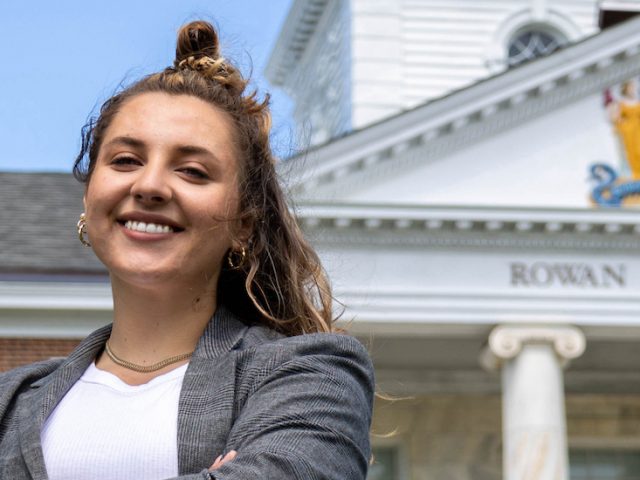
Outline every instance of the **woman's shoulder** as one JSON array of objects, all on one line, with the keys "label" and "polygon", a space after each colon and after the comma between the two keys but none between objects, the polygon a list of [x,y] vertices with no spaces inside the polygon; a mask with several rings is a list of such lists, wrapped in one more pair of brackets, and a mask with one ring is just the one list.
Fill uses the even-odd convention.
[{"label": "woman's shoulder", "polygon": [[64,361],[64,357],[56,357],[30,364],[24,365],[11,370],[0,373],[0,385],[4,386],[10,383],[29,381],[32,382],[36,381],[48,375],[52,372]]},{"label": "woman's shoulder", "polygon": [[316,375],[331,377],[357,377],[365,383],[373,383],[373,366],[367,350],[358,339],[347,334],[333,333],[314,333],[287,337],[264,327],[251,327],[245,336],[238,350],[240,371],[256,380],[285,372],[292,374],[303,371],[312,372]]},{"label": "woman's shoulder", "polygon": [[58,368],[64,359],[62,358],[52,358],[23,366],[1,373],[0,374],[0,411],[11,401],[11,399],[25,387],[33,384],[49,375]]},{"label": "woman's shoulder", "polygon": [[314,333],[292,336],[286,336],[264,326],[252,326],[247,331],[240,346],[240,350],[246,352],[250,355],[278,355],[288,357],[314,355],[329,356],[333,355],[344,356],[350,355],[368,357],[368,353],[365,347],[357,338],[345,333]]}]

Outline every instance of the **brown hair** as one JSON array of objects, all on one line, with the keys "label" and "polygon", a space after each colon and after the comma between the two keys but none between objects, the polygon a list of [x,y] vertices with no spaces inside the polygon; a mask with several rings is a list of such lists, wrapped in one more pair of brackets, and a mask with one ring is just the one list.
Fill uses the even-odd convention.
[{"label": "brown hair", "polygon": [[[136,95],[149,92],[161,92],[173,95],[190,95],[205,101],[226,112],[233,122],[239,155],[240,219],[253,229],[246,245],[246,257],[239,268],[232,268],[224,261],[218,285],[218,297],[225,306],[246,319],[267,325],[287,335],[333,331],[332,300],[329,283],[317,255],[305,239],[290,210],[278,180],[269,140],[271,117],[268,106],[268,95],[264,101],[258,101],[256,92],[245,94],[247,81],[236,67],[220,55],[218,35],[209,22],[195,21],[184,26],[179,30],[174,65],[137,81],[107,100],[102,106],[98,117],[89,121],[82,129],[82,146],[73,169],[75,177],[85,183],[90,181],[106,129],[124,103]],[[242,256],[230,251],[236,264]]]}]

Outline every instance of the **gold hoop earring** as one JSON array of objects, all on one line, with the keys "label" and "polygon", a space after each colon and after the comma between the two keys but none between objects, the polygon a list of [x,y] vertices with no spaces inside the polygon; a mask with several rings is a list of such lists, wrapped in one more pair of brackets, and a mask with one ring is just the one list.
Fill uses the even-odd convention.
[{"label": "gold hoop earring", "polygon": [[85,237],[87,233],[86,228],[86,217],[85,213],[81,213],[79,219],[77,223],[77,227],[78,237],[81,243],[86,247],[90,247],[91,245]]},{"label": "gold hoop earring", "polygon": [[227,256],[227,262],[231,269],[236,270],[241,268],[244,264],[246,260],[247,254],[244,245],[238,253],[238,251],[230,250]]}]

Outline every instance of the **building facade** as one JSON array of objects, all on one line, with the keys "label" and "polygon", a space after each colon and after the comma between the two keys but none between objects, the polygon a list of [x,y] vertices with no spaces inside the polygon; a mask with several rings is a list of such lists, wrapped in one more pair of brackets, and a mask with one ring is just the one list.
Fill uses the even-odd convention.
[{"label": "building facade", "polygon": [[370,344],[381,395],[375,413],[373,439],[377,456],[371,479],[640,479],[640,432],[634,418],[640,410],[640,378],[636,372],[640,316],[640,215],[634,208],[640,186],[636,171],[640,64],[640,19],[632,19],[639,2],[537,1],[458,2],[435,0],[342,1],[300,0],[293,5],[267,71],[295,99],[300,128],[312,142],[305,154],[282,162],[281,171],[295,194],[300,221],[322,254],[351,331]]}]

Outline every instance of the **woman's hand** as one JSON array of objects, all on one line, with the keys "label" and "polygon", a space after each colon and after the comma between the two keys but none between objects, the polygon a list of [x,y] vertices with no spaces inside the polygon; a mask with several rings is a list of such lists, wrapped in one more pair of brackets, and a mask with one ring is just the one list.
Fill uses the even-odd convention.
[{"label": "woman's hand", "polygon": [[230,450],[224,457],[221,455],[218,457],[216,459],[209,469],[209,471],[212,471],[217,469],[221,467],[223,464],[232,460],[236,457],[237,453],[235,450]]}]

